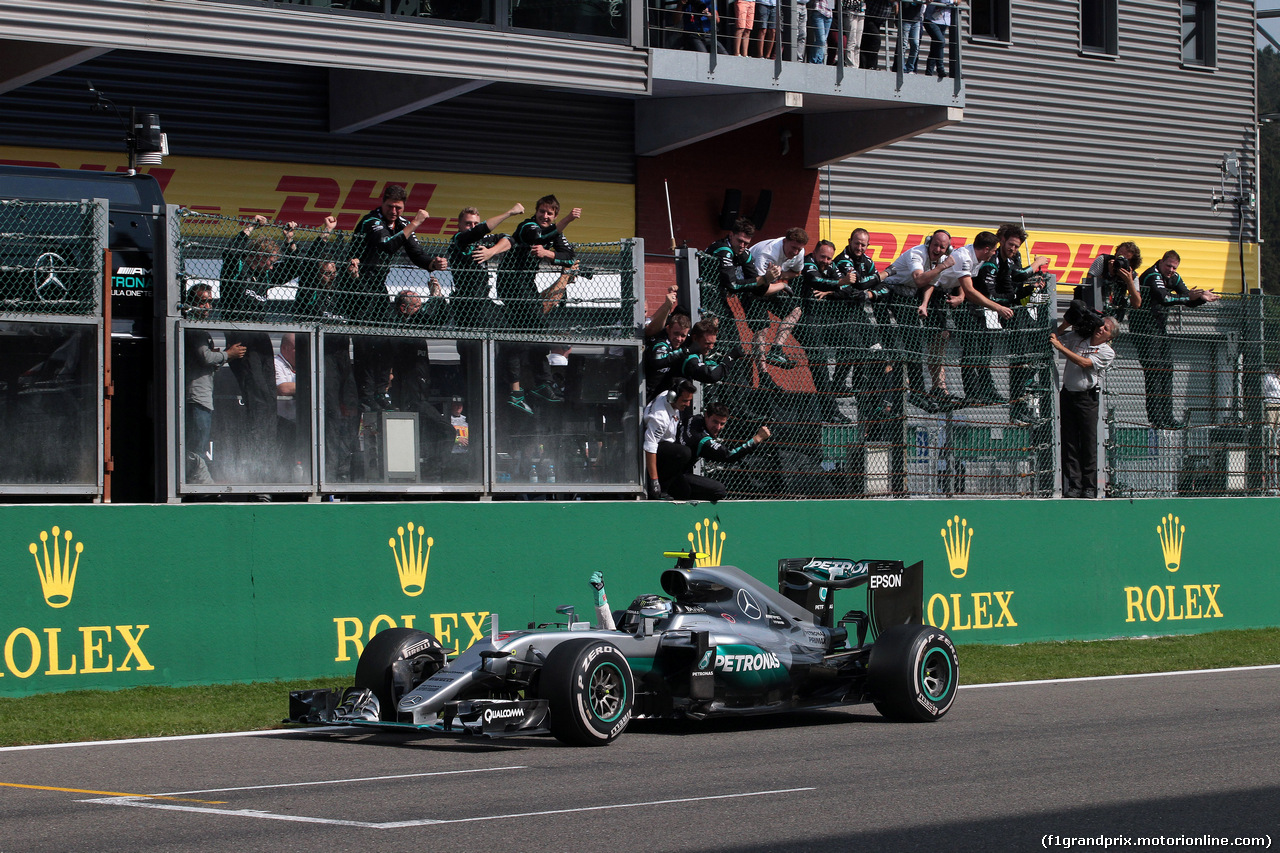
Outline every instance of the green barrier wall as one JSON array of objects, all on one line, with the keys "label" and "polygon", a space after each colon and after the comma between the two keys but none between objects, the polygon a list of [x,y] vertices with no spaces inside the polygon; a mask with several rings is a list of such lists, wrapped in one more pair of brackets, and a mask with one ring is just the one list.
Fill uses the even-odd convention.
[{"label": "green barrier wall", "polygon": [[[881,501],[735,502],[698,506],[636,502],[590,502],[118,506],[23,506],[0,509],[0,696],[152,684],[179,685],[350,674],[363,642],[384,626],[411,625],[435,632],[447,646],[466,648],[489,611],[508,629],[555,618],[555,606],[574,603],[582,614],[592,613],[588,574],[602,568],[613,607],[620,608],[641,592],[658,592],[658,573],[672,563],[659,554],[712,538],[724,561],[774,583],[780,556],[828,556],[925,561],[925,615],[963,644],[1154,635],[1280,625],[1275,499],[1165,500],[1140,501]],[[841,609],[863,606],[861,590],[839,593]]]}]

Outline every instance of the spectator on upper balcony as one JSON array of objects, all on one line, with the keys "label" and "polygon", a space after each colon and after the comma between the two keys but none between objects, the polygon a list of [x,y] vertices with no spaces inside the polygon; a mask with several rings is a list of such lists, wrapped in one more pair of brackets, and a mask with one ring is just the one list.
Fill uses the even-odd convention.
[{"label": "spectator on upper balcony", "polygon": [[789,45],[789,51],[783,58],[803,63],[807,61],[806,47],[808,31],[808,11],[810,4],[810,0],[792,0],[791,21],[782,21],[783,5],[779,4],[779,32],[786,31]]},{"label": "spectator on upper balcony", "polygon": [[[912,74],[916,72],[921,38],[921,28],[926,4],[922,2],[911,2],[911,0],[901,0],[902,32],[896,43],[893,64],[894,71],[901,67],[904,74]],[[908,50],[905,64],[903,63],[900,51],[904,44]]]},{"label": "spectator on upper balcony", "polygon": [[733,0],[735,6],[736,20],[736,26],[734,38],[732,55],[745,57],[749,55],[752,29],[754,24],[756,0]]},{"label": "spectator on upper balcony", "polygon": [[807,32],[807,61],[812,64],[825,64],[827,57],[827,48],[833,17],[834,9],[832,0],[809,0]]},{"label": "spectator on upper balcony", "polygon": [[948,36],[952,22],[952,10],[956,5],[955,0],[934,0],[929,2],[924,14],[924,27],[931,39],[926,65],[926,74],[934,74],[941,80],[947,75],[945,53]]},{"label": "spectator on upper balcony", "polygon": [[863,34],[861,44],[861,68],[875,71],[880,68],[879,60],[883,37],[888,19],[896,14],[897,4],[894,0],[867,0],[865,8],[865,17]]},{"label": "spectator on upper balcony", "polygon": [[752,55],[758,58],[773,59],[776,46],[776,39],[778,28],[778,0],[757,0],[755,11],[755,35],[753,39],[753,46]]},{"label": "spectator on upper balcony", "polygon": [[698,52],[709,52],[714,51],[719,54],[728,53],[717,38],[716,29],[717,18],[714,8],[714,0],[709,3],[705,0],[682,0],[681,11],[683,34],[681,40],[681,47],[686,50],[692,50]]},{"label": "spectator on upper balcony", "polygon": [[842,60],[845,66],[855,68],[859,67],[860,57],[860,47],[864,29],[866,0],[842,0],[840,5],[844,34],[844,44],[837,46],[843,56]]}]

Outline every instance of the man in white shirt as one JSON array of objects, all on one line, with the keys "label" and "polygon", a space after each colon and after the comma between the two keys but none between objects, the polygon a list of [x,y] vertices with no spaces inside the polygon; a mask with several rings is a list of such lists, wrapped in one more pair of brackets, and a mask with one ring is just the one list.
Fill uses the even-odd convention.
[{"label": "man in white shirt", "polygon": [[997,235],[987,230],[976,235],[972,243],[952,250],[950,257],[954,265],[938,276],[936,287],[944,293],[951,308],[960,308],[967,301],[974,310],[957,315],[955,325],[961,334],[959,342],[962,353],[962,372],[967,400],[982,399],[992,396],[989,361],[993,347],[989,341],[980,340],[979,336],[993,335],[996,331],[986,326],[984,310],[992,312],[1002,321],[1013,317],[1013,310],[995,302],[974,286],[974,278],[983,264],[996,253],[1000,244]]},{"label": "man in white shirt", "polygon": [[[763,288],[743,307],[749,327],[753,333],[751,350],[761,376],[765,375],[765,363],[785,369],[794,368],[795,362],[786,356],[786,348],[791,340],[791,330],[802,314],[798,297],[789,287],[790,281],[802,273],[804,262],[804,250],[809,241],[809,236],[803,228],[795,227],[788,230],[783,237],[763,241],[752,246],[750,255]],[[766,330],[771,323],[769,319],[770,308],[781,319],[771,347],[765,344]]]},{"label": "man in white shirt", "polygon": [[677,382],[672,390],[660,394],[644,409],[644,424],[643,447],[647,480],[646,491],[649,498],[654,500],[669,499],[663,494],[660,484],[663,475],[682,471],[689,452],[677,439],[678,427],[682,415],[691,405],[697,387],[687,378]]},{"label": "man in white shirt", "polygon": [[1051,345],[1066,357],[1060,396],[1063,498],[1096,498],[1097,432],[1100,374],[1114,363],[1115,353],[1109,343],[1116,335],[1118,324],[1114,317],[1104,317],[1102,326],[1087,340],[1074,330],[1070,330],[1065,319],[1050,339]]},{"label": "man in white shirt", "polygon": [[[915,396],[912,401],[927,411],[937,411],[937,402],[928,398],[924,383],[924,371],[926,344],[931,343],[935,349],[940,335],[925,335],[926,321],[930,319],[930,304],[939,278],[955,264],[949,256],[951,236],[947,231],[939,229],[932,234],[926,243],[904,252],[885,270],[884,281],[890,291],[889,310],[897,324],[898,334],[897,349],[903,353],[909,387]],[[945,399],[946,389],[940,363],[930,360],[934,395]],[[941,302],[937,300],[931,327],[945,316],[941,310]]]}]

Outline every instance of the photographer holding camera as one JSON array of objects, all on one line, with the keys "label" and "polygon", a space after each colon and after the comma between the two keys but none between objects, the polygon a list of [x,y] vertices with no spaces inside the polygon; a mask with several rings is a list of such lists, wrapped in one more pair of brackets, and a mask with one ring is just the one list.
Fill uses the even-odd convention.
[{"label": "photographer holding camera", "polygon": [[1097,427],[1099,408],[1099,375],[1113,364],[1116,355],[1109,343],[1117,334],[1118,322],[1114,317],[1104,316],[1079,300],[1073,300],[1055,334],[1050,334],[1050,344],[1066,357],[1060,396],[1063,498],[1095,498],[1097,478]]},{"label": "photographer holding camera", "polygon": [[[1141,308],[1142,298],[1139,290],[1137,270],[1142,262],[1140,250],[1134,241],[1126,241],[1117,245],[1113,254],[1100,254],[1092,263],[1087,274],[1086,283],[1075,288],[1074,298],[1082,301],[1091,308],[1099,308],[1106,316],[1115,316],[1119,322],[1123,322],[1128,308]],[[1095,293],[1101,297],[1095,301]]]}]

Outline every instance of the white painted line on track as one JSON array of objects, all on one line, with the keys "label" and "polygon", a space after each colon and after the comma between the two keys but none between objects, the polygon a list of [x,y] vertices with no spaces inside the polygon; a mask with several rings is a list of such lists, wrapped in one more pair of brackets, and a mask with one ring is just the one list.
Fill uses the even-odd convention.
[{"label": "white painted line on track", "polygon": [[207,814],[377,829],[394,829],[435,825],[498,820],[654,806],[785,794],[817,790],[812,787],[794,788],[627,803],[619,803],[596,806],[450,819],[422,819],[406,821],[370,822],[280,814],[251,809],[231,810],[192,806],[181,806],[125,797],[91,799],[80,802]]},{"label": "white painted line on track", "polygon": [[1170,676],[1212,674],[1276,669],[1280,669],[1280,664],[1194,670],[1110,675],[1101,676],[1047,679],[989,683],[969,685],[960,684],[959,689],[974,689],[1016,686],[1040,685],[1130,679],[1165,677]]},{"label": "white painted line on track", "polygon": [[171,792],[160,794],[152,794],[148,796],[174,796],[199,793],[223,793],[227,792],[271,789],[339,784],[437,776],[467,774],[522,769],[528,769],[526,765],[496,767],[414,773],[408,774],[389,775],[303,782],[209,789],[194,791]]},{"label": "white painted line on track", "polygon": [[[315,733],[316,729],[280,729],[219,733],[212,733],[172,736],[163,736],[125,739],[90,741],[0,747],[1,752],[69,748],[76,747],[125,745],[239,737],[271,736],[270,735]],[[328,732],[347,733],[355,731],[371,732],[367,727],[335,727],[324,729]]]}]

